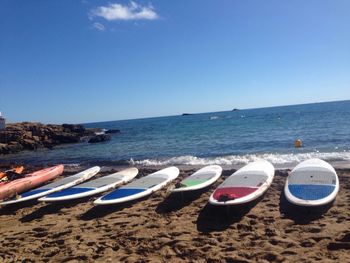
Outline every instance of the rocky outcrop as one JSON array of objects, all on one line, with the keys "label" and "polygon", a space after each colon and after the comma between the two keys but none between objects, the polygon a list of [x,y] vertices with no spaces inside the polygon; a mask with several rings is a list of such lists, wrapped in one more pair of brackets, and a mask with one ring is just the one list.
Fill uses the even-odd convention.
[{"label": "rocky outcrop", "polygon": [[100,134],[95,136],[94,136],[90,138],[88,142],[91,143],[96,143],[100,142],[109,141],[111,138],[111,136],[107,134]]},{"label": "rocky outcrop", "polygon": [[105,130],[105,134],[112,134],[118,133],[122,132],[118,129],[110,129],[106,131]]},{"label": "rocky outcrop", "polygon": [[19,152],[23,150],[34,150],[40,148],[51,148],[59,144],[74,143],[80,142],[83,138],[95,136],[95,132],[102,130],[98,129],[85,129],[82,125],[68,124],[59,125],[25,122],[21,123],[7,124],[6,129],[1,131],[0,132],[0,154],[6,154]]}]

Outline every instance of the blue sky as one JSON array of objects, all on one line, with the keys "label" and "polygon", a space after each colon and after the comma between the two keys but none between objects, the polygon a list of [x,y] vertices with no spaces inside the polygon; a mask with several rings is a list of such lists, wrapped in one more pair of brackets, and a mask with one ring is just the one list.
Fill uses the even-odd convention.
[{"label": "blue sky", "polygon": [[287,1],[273,0],[171,1],[75,1],[67,0],[47,1],[43,0],[31,1],[3,0],[0,5],[0,109],[10,121],[39,121],[49,123],[69,122],[74,123],[172,115],[188,112],[203,112],[229,110],[233,108],[251,108],[312,102],[350,99],[350,1],[303,0]]}]

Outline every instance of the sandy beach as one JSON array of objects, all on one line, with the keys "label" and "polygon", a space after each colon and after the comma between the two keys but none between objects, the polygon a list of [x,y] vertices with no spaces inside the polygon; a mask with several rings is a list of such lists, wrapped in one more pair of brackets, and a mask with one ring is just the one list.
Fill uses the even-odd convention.
[{"label": "sandy beach", "polygon": [[[15,262],[83,262],[176,263],[189,262],[212,263],[326,262],[350,263],[350,14],[350,1],[249,1],[177,1],[145,0],[7,1],[0,2],[1,21],[0,62],[0,263]],[[125,181],[132,183],[113,193],[111,188]],[[221,169],[223,175],[214,183],[204,189],[193,191],[216,180]],[[246,167],[222,185],[225,180],[242,167]],[[183,180],[204,167],[208,167],[187,180]],[[124,173],[116,173],[131,167],[136,167]]]},{"label": "sandy beach", "polygon": [[[233,174],[234,170],[225,169],[221,179],[208,189],[193,194],[179,195],[169,195],[165,189],[139,201],[122,205],[102,207],[93,207],[91,198],[68,203],[48,204],[33,202],[0,208],[0,262],[9,262],[85,262],[317,262],[348,262],[350,258],[349,252],[350,246],[350,169],[337,169],[340,182],[340,191],[333,205],[315,210],[298,209],[289,205],[281,194],[283,189],[286,177],[291,170],[277,170],[273,184],[264,196],[249,206],[225,208],[209,206],[207,201],[211,193],[227,175]],[[138,176],[146,175],[157,169],[141,168]],[[182,172],[176,182],[195,171],[189,169]],[[64,172],[68,175],[73,172]]]}]

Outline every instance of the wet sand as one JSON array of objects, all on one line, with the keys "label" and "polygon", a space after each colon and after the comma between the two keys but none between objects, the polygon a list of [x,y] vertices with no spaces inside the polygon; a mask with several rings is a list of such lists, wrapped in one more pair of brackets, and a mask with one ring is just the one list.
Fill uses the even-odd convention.
[{"label": "wet sand", "polygon": [[[203,262],[350,262],[350,169],[337,170],[340,181],[340,191],[334,204],[314,210],[308,209],[298,209],[288,204],[281,193],[289,170],[278,170],[272,185],[265,195],[251,205],[232,208],[213,207],[207,204],[210,194],[223,179],[235,171],[226,169],[218,182],[203,191],[192,194],[180,195],[169,195],[165,189],[139,201],[122,205],[102,207],[93,207],[91,198],[73,202],[54,204],[46,204],[33,202],[0,208],[0,262],[24,261],[29,262]],[[182,171],[176,182],[193,172],[193,170]],[[142,168],[139,175],[145,175],[156,170]]]}]

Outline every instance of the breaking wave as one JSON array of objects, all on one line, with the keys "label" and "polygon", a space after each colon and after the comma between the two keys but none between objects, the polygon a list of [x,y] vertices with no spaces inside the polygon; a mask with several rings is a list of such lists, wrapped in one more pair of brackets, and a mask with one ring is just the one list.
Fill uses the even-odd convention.
[{"label": "breaking wave", "polygon": [[350,161],[350,151],[343,152],[319,152],[301,153],[275,154],[271,153],[257,154],[235,155],[222,156],[218,157],[207,157],[203,158],[189,155],[169,158],[159,159],[150,159],[138,160],[134,161],[132,158],[130,161],[131,164],[145,166],[154,166],[177,165],[205,165],[214,164],[228,166],[243,165],[253,161],[259,160],[263,159],[269,161],[275,165],[281,166],[294,164],[312,158],[319,158],[329,162],[345,162]]}]

